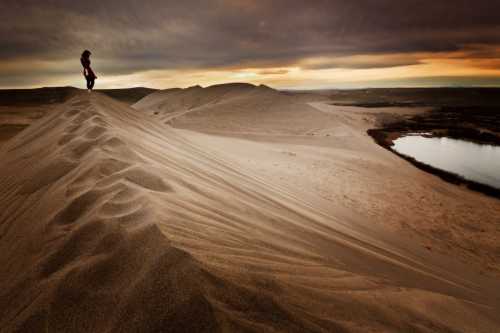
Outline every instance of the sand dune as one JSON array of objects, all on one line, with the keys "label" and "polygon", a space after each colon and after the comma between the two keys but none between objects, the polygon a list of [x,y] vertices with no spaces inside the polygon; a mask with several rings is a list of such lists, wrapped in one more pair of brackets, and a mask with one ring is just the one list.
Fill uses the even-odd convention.
[{"label": "sand dune", "polygon": [[311,126],[311,121],[317,124],[318,117],[322,117],[326,122],[328,117],[318,112],[314,108],[305,106],[304,101],[312,98],[318,101],[318,97],[305,94],[295,96],[281,92],[265,86],[255,86],[250,84],[237,83],[233,84],[216,85],[205,88],[197,86],[185,89],[172,89],[160,91],[147,96],[132,106],[137,109],[145,112],[164,122],[178,127],[199,130],[209,133],[242,133],[251,134],[256,132],[263,133],[262,128],[269,134],[306,134]]},{"label": "sand dune", "polygon": [[[338,213],[306,199],[301,191],[272,182],[238,161],[208,148],[189,135],[163,124],[149,114],[140,112],[101,94],[81,92],[0,147],[0,326],[5,332],[62,331],[82,332],[141,331],[175,332],[212,331],[298,332],[311,331],[466,331],[491,332],[499,329],[500,298],[497,280],[476,274],[474,270],[447,257],[429,253],[407,239],[388,237],[383,230],[360,222],[355,214],[339,206]],[[161,116],[164,121],[194,123],[218,116],[214,105],[224,103],[234,106],[256,98],[278,104],[290,97],[264,87],[216,86],[211,93],[199,94],[199,88],[155,93],[136,104],[155,111],[155,95],[188,94],[185,101],[181,99]],[[220,124],[213,120],[206,124],[210,130],[224,129],[231,125],[241,131],[251,131],[252,119],[231,118],[232,113]],[[286,131],[293,118],[268,123],[280,135],[295,133],[307,136],[308,119]],[[308,110],[321,119],[332,119],[329,115],[311,107],[293,113],[290,117],[302,117]],[[274,118],[281,110],[272,106],[256,122]]]},{"label": "sand dune", "polygon": [[[0,90],[0,147],[7,141],[19,133],[35,121],[39,119],[54,109],[58,105],[63,103],[77,93],[78,89],[71,87],[52,87],[50,88],[24,89],[16,89]],[[107,95],[130,105],[136,102],[146,95],[155,91],[154,89],[142,88],[131,88],[127,89],[112,89],[98,90]]]},{"label": "sand dune", "polygon": [[[233,94],[231,98],[193,108],[186,112],[172,113],[165,106],[170,104],[182,105],[182,90],[171,96],[162,96],[161,92],[144,98],[155,102],[154,112],[139,102],[133,106],[157,119],[165,119],[176,128],[189,129],[182,133],[206,149],[214,149],[238,162],[247,172],[251,170],[275,185],[280,184],[289,190],[299,192],[302,200],[307,199],[341,219],[340,212],[363,225],[378,225],[392,234],[400,233],[413,238],[412,242],[426,248],[429,252],[438,252],[478,267],[478,271],[500,276],[500,253],[497,248],[500,243],[500,201],[445,182],[438,178],[421,171],[374,143],[366,131],[384,122],[389,122],[428,111],[430,107],[387,107],[367,108],[337,105],[321,93],[286,93],[245,84],[245,93]],[[375,90],[365,95],[365,91],[345,93],[349,95],[360,93],[366,98],[383,98],[398,97]],[[197,94],[209,95],[212,87],[197,89]],[[423,94],[413,98],[429,98]],[[431,91],[429,96],[435,96],[437,92]]]}]

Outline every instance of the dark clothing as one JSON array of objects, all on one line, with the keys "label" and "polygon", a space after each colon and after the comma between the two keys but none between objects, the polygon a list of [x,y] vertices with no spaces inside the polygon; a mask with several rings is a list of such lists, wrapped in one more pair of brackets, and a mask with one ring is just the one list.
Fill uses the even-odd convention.
[{"label": "dark clothing", "polygon": [[81,63],[83,67],[83,74],[86,79],[87,83],[87,89],[91,89],[93,88],[95,79],[97,78],[95,74],[92,70],[90,66],[91,63],[89,58],[81,57]]},{"label": "dark clothing", "polygon": [[94,84],[95,80],[95,79],[90,77],[86,77],[87,83],[87,89],[91,89],[89,90],[93,89]]},{"label": "dark clothing", "polygon": [[84,76],[87,77],[89,76],[95,79],[96,78],[97,78],[90,66],[91,62],[89,58],[86,58],[82,57],[81,59],[81,63],[84,69]]}]

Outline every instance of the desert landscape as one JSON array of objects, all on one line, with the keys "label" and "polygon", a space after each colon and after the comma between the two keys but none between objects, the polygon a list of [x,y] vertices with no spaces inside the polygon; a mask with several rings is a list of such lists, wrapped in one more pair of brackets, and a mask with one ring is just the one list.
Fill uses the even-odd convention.
[{"label": "desert landscape", "polygon": [[376,143],[367,131],[389,123],[429,112],[431,105],[361,107],[354,90],[349,98],[338,98],[339,91],[281,91],[262,85],[234,83],[205,87],[195,86],[183,89],[88,92],[70,87],[0,93],[2,130],[0,153],[0,322],[1,332],[112,332],[117,331],[182,332],[368,332],[492,332],[500,330],[500,288],[500,200],[445,181],[418,168]]},{"label": "desert landscape", "polygon": [[72,1],[0,0],[0,333],[224,332],[287,333],[345,332],[486,333],[500,332],[500,34],[500,2],[483,0],[426,1],[182,0],[96,0]]}]

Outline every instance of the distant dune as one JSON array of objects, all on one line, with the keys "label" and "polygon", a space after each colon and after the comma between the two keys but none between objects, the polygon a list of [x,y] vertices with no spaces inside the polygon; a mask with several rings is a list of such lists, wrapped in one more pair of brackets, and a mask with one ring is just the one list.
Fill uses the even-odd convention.
[{"label": "distant dune", "polygon": [[197,86],[185,89],[172,89],[160,91],[147,96],[133,105],[136,109],[144,111],[165,123],[175,124],[175,127],[195,129],[205,132],[215,133],[228,132],[249,134],[262,129],[270,133],[282,133],[299,134],[314,126],[310,122],[311,114],[316,114],[312,122],[317,122],[318,118],[322,118],[326,121],[329,117],[306,105],[303,101],[322,100],[316,95],[310,95],[302,94],[292,95],[275,90],[266,86],[256,86],[249,84],[236,83],[232,84],[218,85],[203,88]]},{"label": "distant dune", "polygon": [[[363,131],[373,124],[373,116],[354,109],[351,115],[330,105],[321,97],[287,94],[262,86],[235,84],[201,88],[175,89],[151,93],[130,107],[99,92],[76,91],[0,148],[0,326],[4,332],[112,332],[116,331],[151,332],[341,332],[345,331],[492,332],[499,330],[500,293],[497,279],[481,274],[477,266],[464,263],[444,252],[429,251],[421,245],[418,233],[400,233],[377,223],[376,212],[382,211],[369,198],[374,190],[386,195],[382,202],[398,203],[401,210],[414,210],[414,191],[421,191],[446,206],[461,196],[471,205],[491,207],[490,215],[500,208],[497,202],[449,185],[415,170],[373,143]],[[342,182],[359,191],[359,200],[367,200],[372,218],[344,204]],[[335,176],[323,174],[322,164],[336,161]],[[319,178],[329,187],[330,199],[314,186]],[[408,183],[392,188],[391,182],[406,178]],[[436,214],[432,208],[422,209],[422,214]],[[412,181],[421,182],[422,186],[412,190]],[[477,211],[471,208],[469,218],[477,217]],[[200,132],[223,134],[214,137]]]},{"label": "distant dune", "polygon": [[164,113],[176,113],[190,111],[203,106],[208,106],[221,103],[231,103],[234,99],[239,100],[243,98],[252,99],[270,95],[274,98],[278,98],[281,94],[275,90],[265,86],[255,86],[251,84],[243,83],[233,83],[231,84],[216,85],[205,88],[198,86],[182,89],[177,88],[173,89],[161,90],[148,95],[136,103],[134,107],[138,109],[145,109],[151,111],[160,111]]},{"label": "distant dune", "polygon": [[154,89],[141,87],[136,87],[134,88],[110,89],[98,89],[97,91],[104,93],[106,95],[130,105],[138,101],[148,95],[153,93],[158,90]]}]

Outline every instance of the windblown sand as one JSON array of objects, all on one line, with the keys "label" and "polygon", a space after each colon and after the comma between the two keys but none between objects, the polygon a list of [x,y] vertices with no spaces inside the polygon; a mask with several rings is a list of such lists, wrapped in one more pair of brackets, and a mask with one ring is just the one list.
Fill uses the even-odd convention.
[{"label": "windblown sand", "polygon": [[[432,206],[421,212],[425,227],[412,226],[407,233],[381,224],[381,207],[362,208],[382,202],[400,209],[391,213],[404,216],[409,209],[416,213],[414,193],[433,194],[425,199],[449,204],[461,194],[471,207],[470,216],[480,216],[474,205],[483,204],[491,210],[481,218],[487,219],[500,209],[497,201],[453,186],[416,170],[375,145],[363,134],[373,118],[335,109],[308,96],[289,96],[268,88],[243,85],[226,85],[218,87],[163,91],[148,96],[131,108],[99,93],[80,92],[0,147],[0,327],[2,332],[112,332],[116,331],[167,332],[252,331],[256,332],[435,331],[492,332],[500,330],[500,294],[498,280],[480,273],[480,266],[462,262],[448,252],[437,253],[423,247],[418,233],[426,231],[426,225],[439,225],[445,212]],[[385,210],[389,226],[401,223]],[[368,198],[378,192],[383,201]],[[471,254],[459,251],[467,261]],[[223,134],[217,137],[199,132]],[[164,122],[187,130],[177,130]],[[406,178],[407,183],[393,183]]]}]

